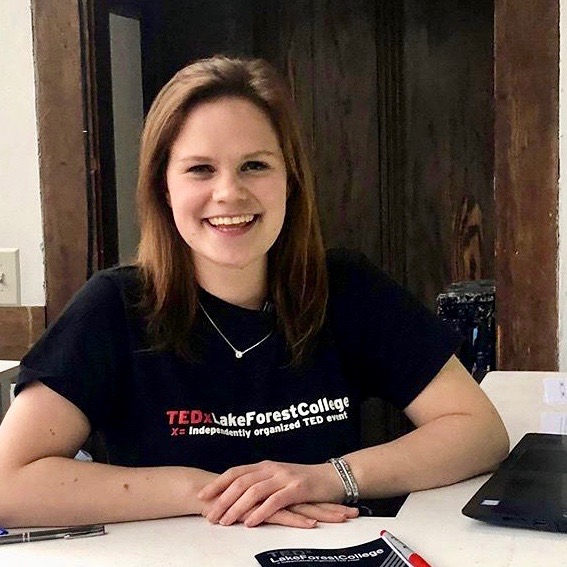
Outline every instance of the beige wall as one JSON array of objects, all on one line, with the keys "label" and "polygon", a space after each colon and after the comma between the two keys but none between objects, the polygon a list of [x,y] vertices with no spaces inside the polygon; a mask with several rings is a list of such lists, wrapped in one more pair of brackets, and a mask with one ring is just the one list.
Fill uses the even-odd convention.
[{"label": "beige wall", "polygon": [[21,305],[45,305],[42,219],[41,214],[35,98],[30,0],[0,0],[0,197],[0,248],[16,248],[20,249]]}]

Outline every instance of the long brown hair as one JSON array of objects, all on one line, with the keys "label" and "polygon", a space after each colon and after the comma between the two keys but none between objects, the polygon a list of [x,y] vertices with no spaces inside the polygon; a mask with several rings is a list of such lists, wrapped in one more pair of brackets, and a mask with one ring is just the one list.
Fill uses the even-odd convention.
[{"label": "long brown hair", "polygon": [[191,357],[188,339],[197,312],[197,283],[190,249],[177,230],[171,209],[166,200],[167,190],[165,176],[170,150],[188,114],[197,104],[229,96],[248,99],[266,114],[278,134],[287,169],[288,197],[284,225],[276,241],[268,253],[268,280],[269,292],[276,309],[278,324],[286,339],[293,363],[299,364],[323,323],[328,295],[325,256],[316,207],[312,172],[303,141],[295,108],[285,82],[269,64],[260,59],[246,60],[218,56],[195,62],[181,70],[166,84],[155,99],[147,116],[141,142],[137,195],[141,236],[137,260],[143,281],[143,303],[146,312],[151,347],[158,349],[172,349],[184,357]]}]

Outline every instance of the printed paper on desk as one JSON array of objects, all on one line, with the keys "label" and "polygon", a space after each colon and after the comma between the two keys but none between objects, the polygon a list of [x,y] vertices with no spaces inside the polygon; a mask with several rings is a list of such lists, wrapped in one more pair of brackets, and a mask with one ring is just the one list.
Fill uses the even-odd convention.
[{"label": "printed paper on desk", "polygon": [[255,557],[262,567],[297,565],[304,567],[319,567],[323,565],[367,567],[406,567],[411,565],[381,537],[377,539],[360,545],[343,548],[324,549],[302,548],[294,548],[270,550],[257,554]]},{"label": "printed paper on desk", "polygon": [[567,379],[563,378],[546,378],[544,381],[544,393],[545,403],[550,405],[567,404]]}]

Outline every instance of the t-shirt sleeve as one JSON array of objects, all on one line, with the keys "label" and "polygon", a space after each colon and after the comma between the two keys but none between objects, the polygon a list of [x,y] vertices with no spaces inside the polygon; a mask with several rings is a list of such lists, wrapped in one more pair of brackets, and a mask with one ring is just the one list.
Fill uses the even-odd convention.
[{"label": "t-shirt sleeve", "polygon": [[375,396],[387,400],[402,409],[408,406],[435,376],[460,345],[462,338],[412,295],[381,270],[376,267],[362,254],[344,251],[333,251],[329,258],[330,299],[329,306],[332,328],[347,372],[358,384],[363,397]]},{"label": "t-shirt sleeve", "polygon": [[92,429],[96,429],[109,418],[115,399],[118,380],[126,365],[128,336],[124,304],[119,289],[109,276],[96,273],[73,298],[59,318],[44,333],[22,360],[16,388],[16,396],[28,383],[40,381],[76,405],[87,416]]}]

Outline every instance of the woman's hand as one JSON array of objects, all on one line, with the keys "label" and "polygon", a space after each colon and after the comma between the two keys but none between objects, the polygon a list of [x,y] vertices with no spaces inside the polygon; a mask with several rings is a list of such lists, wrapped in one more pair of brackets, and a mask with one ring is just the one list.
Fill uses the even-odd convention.
[{"label": "woman's hand", "polygon": [[[358,516],[359,512],[357,508],[345,506],[346,505],[331,503],[306,503],[291,506],[285,509],[279,510],[273,515],[266,519],[264,523],[281,525],[290,527],[305,528],[312,528],[317,526],[318,522],[333,523],[341,523]],[[242,520],[246,526],[252,526],[246,521],[251,514],[247,514]]]},{"label": "woman's hand", "polygon": [[[244,518],[245,525],[252,527],[266,521],[281,510],[287,509],[296,513],[297,508],[291,509],[294,505],[316,506],[308,509],[313,512],[317,511],[318,517],[307,516],[311,519],[326,521],[330,511],[335,514],[338,509],[322,508],[312,503],[325,502],[334,507],[333,501],[340,502],[345,495],[340,479],[331,464],[307,465],[263,461],[263,462],[231,468],[219,476],[200,491],[198,497],[205,502],[215,501],[208,506],[205,515],[210,522],[229,525]],[[343,506],[339,510],[347,509],[353,510]]]},{"label": "woman's hand", "polygon": [[[309,529],[317,526],[318,522],[335,523],[340,523],[358,516],[359,512],[357,508],[350,507],[339,504],[331,503],[307,503],[294,505],[285,509],[279,510],[271,516],[265,519],[263,523],[279,525],[298,528]],[[247,520],[250,516],[258,507],[256,507],[237,520],[247,525]],[[202,515],[206,517],[210,506],[205,505]]]}]

